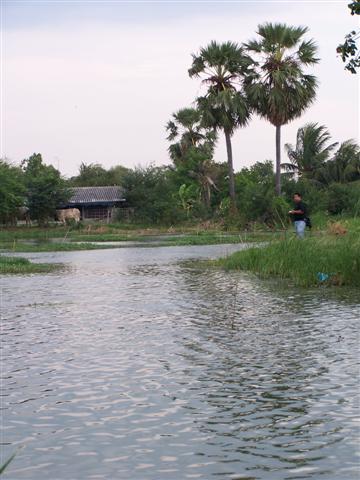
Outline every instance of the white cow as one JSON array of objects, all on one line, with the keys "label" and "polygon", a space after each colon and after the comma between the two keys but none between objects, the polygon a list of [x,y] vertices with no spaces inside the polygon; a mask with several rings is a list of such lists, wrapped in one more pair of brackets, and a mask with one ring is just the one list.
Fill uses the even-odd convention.
[{"label": "white cow", "polygon": [[64,224],[66,224],[66,222],[70,220],[74,220],[77,224],[80,220],[80,210],[76,208],[70,208],[68,209],[62,209],[56,210],[57,219]]},{"label": "white cow", "polygon": [[19,207],[14,219],[14,224],[16,225],[18,221],[25,221],[26,225],[27,226],[31,226],[31,222],[29,208],[25,206],[20,206],[22,207]]}]

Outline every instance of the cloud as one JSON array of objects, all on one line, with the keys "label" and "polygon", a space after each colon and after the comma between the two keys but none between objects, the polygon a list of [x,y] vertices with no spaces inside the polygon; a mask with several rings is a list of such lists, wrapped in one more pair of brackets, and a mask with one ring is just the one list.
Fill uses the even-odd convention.
[{"label": "cloud", "polygon": [[[283,142],[294,142],[297,128],[307,121],[317,121],[328,126],[335,140],[339,141],[358,135],[358,79],[344,71],[340,60],[336,58],[335,49],[345,33],[353,28],[353,19],[342,4],[303,4],[293,2],[286,5],[282,4],[264,5],[262,9],[239,6],[236,14],[221,7],[203,15],[173,17],[165,19],[142,18],[137,22],[79,20],[8,29],[5,33],[3,112],[5,126],[3,154],[17,161],[35,152],[42,152],[46,161],[60,167],[65,174],[74,174],[81,162],[96,162],[109,166],[119,163],[128,166],[153,162],[160,165],[168,162],[164,127],[172,112],[189,105],[200,92],[200,82],[188,78],[187,71],[191,63],[191,53],[212,39],[242,41],[253,37],[257,24],[266,21],[283,21],[288,23],[310,25],[310,35],[318,41],[322,62],[314,71],[321,81],[317,101],[302,118],[283,128]],[[269,158],[274,158],[274,130],[265,121],[255,118],[248,128],[240,130],[234,135],[234,155],[236,168]],[[220,141],[215,158],[221,162],[226,159],[224,142]]]}]

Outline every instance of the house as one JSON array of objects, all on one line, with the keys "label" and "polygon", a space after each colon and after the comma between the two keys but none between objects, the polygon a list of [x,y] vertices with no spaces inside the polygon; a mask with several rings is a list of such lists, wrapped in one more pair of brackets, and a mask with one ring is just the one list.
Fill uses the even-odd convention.
[{"label": "house", "polygon": [[72,187],[72,195],[68,202],[61,207],[64,208],[76,208],[80,210],[82,220],[104,220],[109,221],[114,218],[118,212],[128,210],[126,200],[124,197],[124,193],[122,188],[118,186],[96,186],[92,187]]}]

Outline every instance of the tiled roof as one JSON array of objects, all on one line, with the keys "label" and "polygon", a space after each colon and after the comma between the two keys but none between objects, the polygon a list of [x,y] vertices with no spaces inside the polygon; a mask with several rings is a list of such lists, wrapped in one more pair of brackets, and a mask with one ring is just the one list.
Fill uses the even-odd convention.
[{"label": "tiled roof", "polygon": [[75,187],[72,189],[73,193],[68,203],[71,204],[84,204],[114,202],[125,201],[123,189],[118,186],[101,186],[99,187]]}]

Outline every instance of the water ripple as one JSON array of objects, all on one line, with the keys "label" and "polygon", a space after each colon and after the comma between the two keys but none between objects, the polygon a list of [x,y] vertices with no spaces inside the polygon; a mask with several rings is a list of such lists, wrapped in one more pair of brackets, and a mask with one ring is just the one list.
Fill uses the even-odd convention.
[{"label": "water ripple", "polygon": [[358,478],[359,461],[357,416],[358,412],[358,323],[360,316],[360,301],[357,292],[324,290],[305,291],[291,290],[238,273],[227,273],[196,266],[191,259],[221,256],[239,246],[214,246],[210,247],[185,247],[32,254],[32,259],[67,263],[70,267],[64,271],[40,276],[1,277],[2,377],[1,406],[3,423],[2,454],[4,458],[23,445],[6,476],[13,479],[118,479],[131,480],[207,479],[211,478],[284,480],[323,478],[327,480],[348,480]]}]

